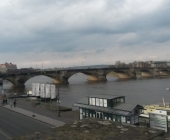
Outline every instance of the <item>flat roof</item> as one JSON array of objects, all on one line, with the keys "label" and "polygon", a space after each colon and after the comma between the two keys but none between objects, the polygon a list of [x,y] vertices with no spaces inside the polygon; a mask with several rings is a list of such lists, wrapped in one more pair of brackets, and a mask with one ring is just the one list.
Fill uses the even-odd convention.
[{"label": "flat roof", "polygon": [[135,104],[123,103],[119,103],[117,104],[112,108],[119,110],[131,111],[137,106],[139,105]]},{"label": "flat roof", "polygon": [[84,97],[82,98],[77,101],[77,103],[82,104],[84,104],[88,105],[88,97]]},{"label": "flat roof", "polygon": [[105,94],[107,95],[101,94],[97,95],[94,95],[88,96],[81,98],[77,101],[75,102],[82,104],[88,104],[88,99],[89,97],[94,98],[107,99],[111,99],[122,98],[123,97],[124,99],[125,96],[111,95]]},{"label": "flat roof", "polygon": [[93,98],[97,98],[108,99],[112,99],[126,97],[124,96],[117,95],[105,94],[98,94],[96,95],[90,95],[89,97]]}]

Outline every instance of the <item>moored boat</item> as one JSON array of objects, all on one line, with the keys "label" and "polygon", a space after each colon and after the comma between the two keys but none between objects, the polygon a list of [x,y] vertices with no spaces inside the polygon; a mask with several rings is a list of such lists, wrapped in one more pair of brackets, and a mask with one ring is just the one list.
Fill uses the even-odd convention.
[{"label": "moored boat", "polygon": [[170,121],[170,103],[166,103],[165,104],[164,99],[162,99],[162,103],[158,104],[145,105],[142,107],[144,107],[140,116],[140,117],[149,118],[149,113],[153,113],[158,114],[167,115],[168,117],[168,121]]}]

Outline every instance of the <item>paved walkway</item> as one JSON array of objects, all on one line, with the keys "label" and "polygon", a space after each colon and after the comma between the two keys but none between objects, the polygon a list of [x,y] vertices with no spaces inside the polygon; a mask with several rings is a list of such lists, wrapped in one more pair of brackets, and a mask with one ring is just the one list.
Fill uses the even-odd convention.
[{"label": "paved walkway", "polygon": [[10,110],[15,112],[18,113],[19,113],[28,117],[30,117],[37,120],[50,125],[56,127],[57,127],[61,126],[65,124],[64,122],[53,119],[39,114],[31,112],[32,111],[28,111],[17,107],[12,107],[12,109],[10,105],[3,105],[5,106],[1,106],[3,107]]}]

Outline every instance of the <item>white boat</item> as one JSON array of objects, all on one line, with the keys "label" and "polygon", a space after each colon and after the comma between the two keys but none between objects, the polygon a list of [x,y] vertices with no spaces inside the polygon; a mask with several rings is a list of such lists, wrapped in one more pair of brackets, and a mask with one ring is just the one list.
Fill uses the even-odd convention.
[{"label": "white boat", "polygon": [[141,111],[143,112],[139,115],[140,117],[149,118],[149,113],[153,113],[158,114],[167,115],[168,117],[168,121],[170,121],[170,103],[166,103],[165,104],[164,99],[162,99],[162,103],[158,104],[146,105],[142,106],[145,108]]}]

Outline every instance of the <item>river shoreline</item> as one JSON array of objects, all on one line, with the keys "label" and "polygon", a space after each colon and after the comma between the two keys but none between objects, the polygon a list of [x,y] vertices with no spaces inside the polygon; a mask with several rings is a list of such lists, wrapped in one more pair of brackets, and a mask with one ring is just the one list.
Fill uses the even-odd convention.
[{"label": "river shoreline", "polygon": [[[117,122],[100,120],[96,118],[97,119],[90,118],[83,120],[79,120],[79,112],[78,110],[74,111],[61,111],[60,114],[60,118],[58,115],[58,110],[50,109],[50,102],[45,103],[41,101],[40,105],[38,105],[34,108],[34,112],[38,114],[40,114],[66,123],[66,125],[56,128],[51,129],[41,132],[31,134],[24,136],[19,137],[14,139],[15,140],[30,140],[33,138],[37,140],[49,140],[50,136],[56,139],[67,139],[71,137],[75,140],[87,139],[91,140],[91,138],[106,139],[107,140],[107,136],[106,134],[100,135],[104,130],[110,134],[108,138],[116,139],[119,134],[119,139],[127,138],[127,140],[145,140],[153,138],[155,140],[162,140],[170,137],[170,134],[164,133],[163,131],[150,129],[146,126],[145,121],[140,121],[139,126],[135,126],[121,125],[123,124]],[[33,106],[32,101],[25,98],[19,98],[18,97],[16,106],[23,109],[31,111],[33,111]],[[98,122],[108,123],[112,125],[110,125],[101,127],[101,124],[98,124]],[[109,127],[113,131],[109,132]],[[88,133],[91,135],[86,135],[86,133]],[[128,130],[128,132],[122,130]],[[10,99],[7,101],[10,102]],[[78,136],[81,135],[82,137]]]}]

